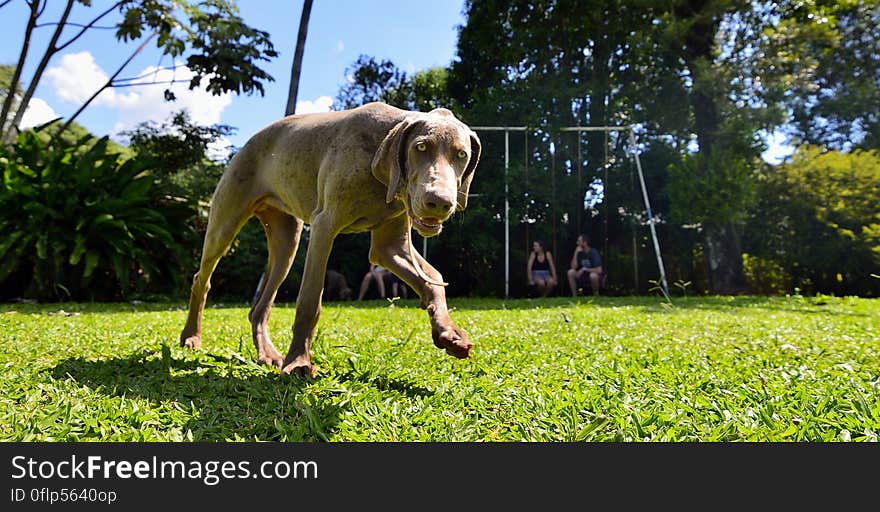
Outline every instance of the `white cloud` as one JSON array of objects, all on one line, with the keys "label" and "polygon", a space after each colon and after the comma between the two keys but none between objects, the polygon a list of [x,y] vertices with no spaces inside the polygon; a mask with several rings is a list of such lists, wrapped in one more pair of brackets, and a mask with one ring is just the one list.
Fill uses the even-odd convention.
[{"label": "white cloud", "polygon": [[[134,86],[126,88],[106,89],[90,106],[113,108],[117,113],[117,121],[113,129],[114,134],[133,127],[139,123],[146,121],[160,122],[169,118],[173,112],[185,109],[189,111],[192,121],[198,124],[207,125],[220,123],[222,111],[232,102],[231,94],[226,93],[216,96],[201,87],[194,90],[188,90],[188,84],[194,73],[186,67],[179,64],[176,70],[164,69],[152,66],[130,75],[142,77],[138,82],[158,82],[153,85]],[[48,69],[46,73],[57,97],[62,100],[80,106],[107,81],[108,76],[88,51],[64,55],[57,66]],[[174,102],[165,101],[163,92],[168,88],[177,96]]]},{"label": "white cloud", "polygon": [[341,40],[337,40],[335,47],[337,53],[340,53],[344,51],[345,47],[344,42]]},{"label": "white cloud", "polygon": [[50,121],[59,117],[51,106],[43,100],[38,98],[32,98],[29,102],[20,124],[21,129],[30,128]]},{"label": "white cloud", "polygon": [[[144,81],[159,82],[159,84],[135,87],[137,100],[120,106],[123,129],[133,126],[142,121],[161,121],[169,118],[172,113],[184,109],[188,110],[192,121],[198,124],[207,125],[219,123],[224,109],[232,103],[232,97],[229,92],[216,96],[210,93],[203,87],[192,90],[188,90],[188,84],[194,73],[183,65],[175,70],[160,69],[152,66],[142,71],[138,76],[146,76]],[[170,89],[176,97],[175,101],[169,102],[164,100],[165,89]],[[173,84],[161,83],[175,80]]]},{"label": "white cloud", "polygon": [[222,136],[208,145],[206,154],[209,159],[215,162],[221,162],[226,160],[230,155],[233,145],[230,139],[224,136]]},{"label": "white cloud", "polygon": [[[98,65],[88,51],[66,54],[61,57],[59,65],[51,67],[46,71],[46,76],[53,88],[57,97],[63,101],[79,106],[86,101],[106,83],[109,77]],[[118,93],[115,89],[109,88],[104,91],[93,101],[92,105],[118,106],[135,102],[137,98],[135,93],[124,94]]]},{"label": "white cloud", "polygon": [[333,99],[329,96],[320,96],[320,97],[312,101],[307,100],[297,101],[295,113],[299,114],[323,112],[327,112],[332,109]]}]

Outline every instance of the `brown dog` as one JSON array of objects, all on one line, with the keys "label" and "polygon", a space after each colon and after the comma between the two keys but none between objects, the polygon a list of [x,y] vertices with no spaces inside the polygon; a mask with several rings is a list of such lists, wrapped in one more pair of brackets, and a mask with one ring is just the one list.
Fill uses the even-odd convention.
[{"label": "brown dog", "polygon": [[[444,108],[425,113],[405,111],[378,102],[347,111],[289,116],[257,132],[231,160],[213,195],[199,271],[194,276],[187,320],[179,343],[195,349],[201,346],[201,320],[213,270],[245,222],[255,214],[262,222],[268,242],[268,269],[250,313],[253,339],[259,362],[279,366],[283,372],[314,377],[310,346],[321,309],[321,298],[328,258],[337,234],[371,231],[370,261],[388,268],[418,293],[429,315],[434,344],[457,358],[468,357],[473,344],[449,316],[441,274],[416,252],[411,241],[411,227],[424,236],[436,236],[454,211],[466,208],[469,189],[482,147],[476,134]],[[278,288],[291,268],[304,222],[310,224],[308,251],[296,308],[292,342],[284,358],[269,341],[268,318]]]},{"label": "brown dog", "polygon": [[338,300],[347,301],[352,299],[352,290],[348,285],[344,275],[336,271],[328,269],[326,273],[324,288],[324,298],[328,300]]}]

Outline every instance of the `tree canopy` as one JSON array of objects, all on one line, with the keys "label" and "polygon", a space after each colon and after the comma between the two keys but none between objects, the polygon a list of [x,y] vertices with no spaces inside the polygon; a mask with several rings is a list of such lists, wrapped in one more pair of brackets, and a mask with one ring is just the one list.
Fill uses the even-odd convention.
[{"label": "tree canopy", "polygon": [[[747,290],[744,248],[755,254],[755,239],[763,240],[755,210],[765,204],[775,168],[761,159],[769,133],[787,133],[792,144],[806,142],[835,150],[876,149],[880,78],[878,71],[880,6],[875,2],[785,1],[770,3],[727,0],[672,0],[665,2],[602,0],[588,2],[483,0],[465,2],[465,22],[459,29],[457,57],[447,69],[432,70],[434,89],[418,89],[416,77],[408,77],[391,63],[362,55],[346,73],[354,79],[339,92],[338,109],[379,99],[410,108],[429,109],[442,103],[472,125],[529,126],[527,138],[511,137],[509,152],[515,157],[506,176],[503,172],[501,140],[486,132],[480,135],[489,146],[472,190],[481,199],[434,243],[440,248],[495,247],[494,251],[459,249],[443,266],[497,292],[502,216],[506,181],[515,249],[525,239],[539,237],[557,239],[560,247],[569,247],[580,230],[607,241],[610,264],[618,274],[631,273],[635,263],[650,258],[643,233],[644,205],[625,191],[633,189],[626,138],[594,132],[578,136],[559,133],[563,125],[634,126],[638,132],[643,165],[673,281],[694,282],[702,291],[737,294]],[[871,216],[860,209],[861,222]],[[794,261],[776,257],[788,266]]]}]

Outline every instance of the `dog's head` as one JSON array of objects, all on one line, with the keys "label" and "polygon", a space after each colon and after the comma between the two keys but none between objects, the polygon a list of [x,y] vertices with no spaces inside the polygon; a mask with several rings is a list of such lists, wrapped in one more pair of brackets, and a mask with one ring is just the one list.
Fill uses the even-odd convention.
[{"label": "dog's head", "polygon": [[469,189],[481,152],[481,143],[475,132],[461,122],[447,109],[439,108],[427,113],[413,113],[402,120],[390,130],[380,145],[372,161],[372,172],[377,179],[387,186],[386,202],[390,202],[397,198],[403,200],[415,228],[422,236],[433,236],[440,233],[443,223],[457,210],[464,210],[467,205]]}]

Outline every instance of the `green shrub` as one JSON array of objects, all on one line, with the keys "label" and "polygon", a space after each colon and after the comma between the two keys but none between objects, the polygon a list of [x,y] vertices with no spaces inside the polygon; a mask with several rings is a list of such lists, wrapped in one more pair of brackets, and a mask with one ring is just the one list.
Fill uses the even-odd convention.
[{"label": "green shrub", "polygon": [[880,270],[880,156],[876,151],[838,152],[815,146],[803,146],[785,164],[766,168],[761,178],[760,193],[744,239],[746,251],[781,266],[794,280],[794,284],[805,292],[872,297],[880,296],[880,283],[869,275]]},{"label": "green shrub", "polygon": [[746,253],[743,253],[743,265],[750,293],[765,295],[783,295],[787,293],[792,293],[794,288],[793,279],[779,263],[775,261]]},{"label": "green shrub", "polygon": [[0,233],[0,287],[6,297],[26,296],[44,300],[121,298],[131,291],[164,291],[181,283],[182,240],[187,237],[188,221],[194,211],[189,200],[163,195],[154,184],[154,178],[139,158],[124,159],[108,149],[109,138],[84,137],[73,144],[62,143],[48,149],[35,131],[24,131],[10,148],[0,148],[0,169],[4,178],[0,191]]}]

